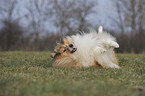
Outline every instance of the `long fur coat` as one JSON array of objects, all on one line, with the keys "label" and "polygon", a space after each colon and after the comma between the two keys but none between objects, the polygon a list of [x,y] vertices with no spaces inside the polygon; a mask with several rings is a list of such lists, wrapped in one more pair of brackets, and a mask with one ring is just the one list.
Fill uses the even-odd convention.
[{"label": "long fur coat", "polygon": [[63,43],[57,43],[57,45],[54,51],[51,56],[52,56],[53,60],[52,66],[58,68],[75,68],[90,67],[94,67],[111,68],[120,68],[118,65],[118,61],[113,50],[115,48],[119,48],[119,44],[116,41],[115,37],[106,32],[103,32],[102,26],[100,26],[98,30],[98,34],[95,30],[90,30],[90,32],[89,33],[75,34],[77,35],[67,36],[67,37],[63,39]]}]

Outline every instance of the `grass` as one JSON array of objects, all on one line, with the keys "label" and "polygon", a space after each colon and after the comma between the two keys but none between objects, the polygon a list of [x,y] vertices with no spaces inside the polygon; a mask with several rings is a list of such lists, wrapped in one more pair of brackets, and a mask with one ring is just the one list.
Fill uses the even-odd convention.
[{"label": "grass", "polygon": [[51,67],[51,62],[50,53],[48,52],[0,52],[0,96],[145,96],[145,54],[118,54],[119,62],[121,69],[99,69],[93,68],[73,69],[66,69],[68,70],[60,69],[56,69]]}]

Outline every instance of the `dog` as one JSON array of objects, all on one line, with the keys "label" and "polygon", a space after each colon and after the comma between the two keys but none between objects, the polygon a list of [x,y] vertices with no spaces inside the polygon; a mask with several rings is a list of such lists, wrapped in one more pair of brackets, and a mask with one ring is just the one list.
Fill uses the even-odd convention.
[{"label": "dog", "polygon": [[75,34],[77,35],[68,36],[63,39],[63,43],[57,43],[57,45],[55,49],[54,48],[54,53],[51,54],[52,60],[52,66],[56,68],[85,68],[92,67],[101,68],[99,67],[106,68],[120,68],[118,64],[118,61],[114,51],[114,48],[119,48],[119,44],[116,41],[115,37],[114,37],[108,33],[103,31],[103,27],[101,25],[98,29],[98,34],[95,30],[91,29],[89,33]]}]

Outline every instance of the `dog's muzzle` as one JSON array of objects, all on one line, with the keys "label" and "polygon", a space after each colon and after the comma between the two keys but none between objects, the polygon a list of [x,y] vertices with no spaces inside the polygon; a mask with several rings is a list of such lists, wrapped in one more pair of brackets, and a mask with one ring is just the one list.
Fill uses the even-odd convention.
[{"label": "dog's muzzle", "polygon": [[73,46],[75,45],[71,44],[69,45],[68,45],[70,52],[71,53],[72,53],[76,52],[77,48]]},{"label": "dog's muzzle", "polygon": [[71,52],[72,53],[76,52],[77,50],[77,48],[73,48]]}]

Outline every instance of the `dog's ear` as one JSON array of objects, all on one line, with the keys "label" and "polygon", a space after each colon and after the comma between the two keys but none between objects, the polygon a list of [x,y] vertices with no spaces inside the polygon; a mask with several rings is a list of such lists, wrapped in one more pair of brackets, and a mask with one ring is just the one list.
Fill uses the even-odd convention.
[{"label": "dog's ear", "polygon": [[63,41],[64,44],[68,45],[72,43],[74,43],[74,41],[72,37],[68,36],[64,38]]},{"label": "dog's ear", "polygon": [[52,58],[54,58],[54,57],[56,54],[57,53],[53,53],[49,56]]},{"label": "dog's ear", "polygon": [[56,44],[55,50],[56,48],[56,50],[59,49],[62,44],[61,43],[57,41]]},{"label": "dog's ear", "polygon": [[67,37],[63,39],[63,43],[65,44],[69,44],[68,38]]},{"label": "dog's ear", "polygon": [[55,42],[57,43],[55,44],[60,45],[60,42],[58,41]]}]

